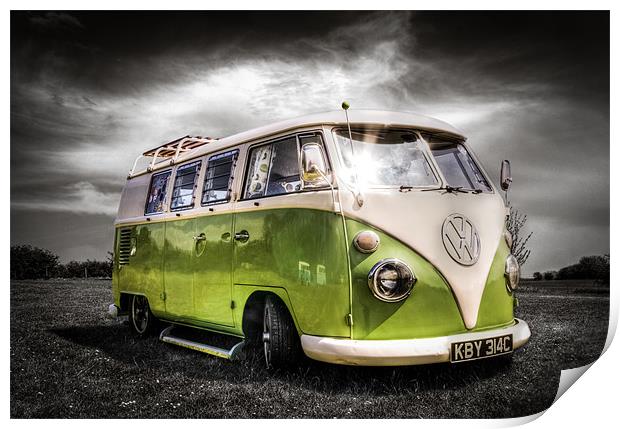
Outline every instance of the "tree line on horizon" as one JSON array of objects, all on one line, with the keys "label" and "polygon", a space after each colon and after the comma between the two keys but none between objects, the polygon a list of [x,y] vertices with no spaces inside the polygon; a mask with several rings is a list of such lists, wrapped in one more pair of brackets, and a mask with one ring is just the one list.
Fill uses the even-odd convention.
[{"label": "tree line on horizon", "polygon": [[609,285],[610,281],[610,254],[601,255],[583,256],[578,263],[564,267],[557,271],[533,272],[533,279],[538,281],[545,280],[572,280],[576,279],[585,280],[594,280],[599,284]]},{"label": "tree line on horizon", "polygon": [[113,256],[112,252],[108,252],[108,258],[104,261],[91,260],[81,261],[71,261],[65,264],[61,264],[58,256],[49,250],[29,245],[12,245],[10,252],[10,273],[11,279],[37,279],[60,278],[84,278],[88,277],[105,278],[111,278],[113,266]]}]

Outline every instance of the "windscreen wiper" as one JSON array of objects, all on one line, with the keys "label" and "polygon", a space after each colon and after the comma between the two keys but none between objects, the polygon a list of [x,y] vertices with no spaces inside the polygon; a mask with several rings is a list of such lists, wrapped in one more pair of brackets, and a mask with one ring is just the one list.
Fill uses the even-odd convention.
[{"label": "windscreen wiper", "polygon": [[[435,188],[429,189],[425,189],[422,191],[445,191],[445,193],[469,193],[469,191],[462,189],[464,187],[460,186],[456,187],[449,186],[451,185],[447,185],[444,187]],[[475,192],[473,193],[477,193],[479,192]]]},{"label": "windscreen wiper", "polygon": [[[482,193],[482,190],[478,189],[471,190],[471,191],[463,189],[463,186],[453,187],[449,185],[444,187],[425,189],[421,191],[444,191],[447,193],[467,193],[478,194]],[[412,190],[414,186],[401,185],[399,188],[400,192],[407,192]]]}]

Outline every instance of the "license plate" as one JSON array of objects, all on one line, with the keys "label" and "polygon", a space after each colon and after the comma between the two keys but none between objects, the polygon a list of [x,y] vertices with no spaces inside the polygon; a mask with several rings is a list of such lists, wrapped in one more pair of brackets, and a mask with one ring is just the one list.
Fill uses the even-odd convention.
[{"label": "license plate", "polygon": [[485,358],[505,354],[512,353],[513,349],[513,340],[512,333],[500,336],[489,338],[451,343],[450,354],[450,362],[459,362]]}]

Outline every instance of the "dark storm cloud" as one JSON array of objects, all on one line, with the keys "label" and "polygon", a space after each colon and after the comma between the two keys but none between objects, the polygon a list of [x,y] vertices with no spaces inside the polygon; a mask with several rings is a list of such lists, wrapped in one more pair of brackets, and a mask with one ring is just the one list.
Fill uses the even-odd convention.
[{"label": "dark storm cloud", "polygon": [[83,29],[84,28],[80,21],[73,16],[66,13],[61,13],[49,12],[42,15],[36,15],[29,18],[30,22],[34,28],[38,27],[46,31],[50,30],[54,31],[59,30]]},{"label": "dark storm cloud", "polygon": [[[11,149],[12,207],[22,215],[12,219],[12,242],[28,241],[35,223],[53,218],[59,228],[64,214],[90,222],[112,221],[124,177],[136,154],[148,148],[186,134],[222,136],[275,120],[338,107],[342,99],[349,99],[354,107],[415,111],[445,119],[462,129],[495,180],[501,158],[512,159],[514,182],[509,198],[529,216],[534,252],[525,272],[567,265],[583,254],[609,252],[609,15],[605,13],[538,12],[482,13],[475,12],[251,13],[83,13],[12,13],[11,38]],[[79,253],[87,257],[103,257],[111,245],[110,231],[94,228],[99,236],[87,240],[69,232],[49,245],[66,258]]]}]

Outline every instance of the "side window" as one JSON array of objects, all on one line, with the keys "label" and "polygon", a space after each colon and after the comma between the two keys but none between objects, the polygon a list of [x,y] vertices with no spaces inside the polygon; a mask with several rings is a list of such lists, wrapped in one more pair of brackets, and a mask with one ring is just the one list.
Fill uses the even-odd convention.
[{"label": "side window", "polygon": [[250,159],[246,180],[246,186],[244,198],[254,198],[264,196],[271,162],[272,145],[264,145],[252,149]]},{"label": "side window", "polygon": [[172,195],[171,210],[181,210],[193,207],[194,203],[194,193],[196,186],[196,181],[201,165],[201,160],[183,165],[177,168]]},{"label": "side window", "polygon": [[164,211],[166,200],[168,182],[172,171],[165,171],[167,172],[157,173],[152,176],[146,203],[145,211],[145,215],[160,213]]},{"label": "side window", "polygon": [[234,168],[239,151],[235,150],[215,155],[209,158],[207,168],[201,202],[204,205],[225,202],[229,201]]},{"label": "side window", "polygon": [[272,143],[256,147],[251,150],[244,194],[244,198],[257,198],[257,197],[278,195],[301,190],[301,185],[298,156],[298,146],[296,137],[290,137]]}]

